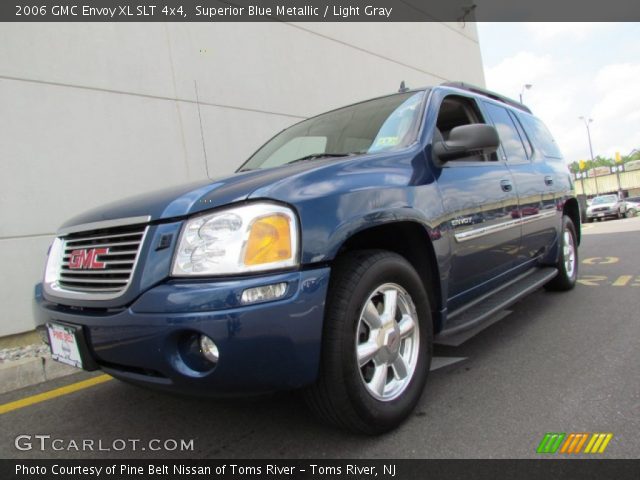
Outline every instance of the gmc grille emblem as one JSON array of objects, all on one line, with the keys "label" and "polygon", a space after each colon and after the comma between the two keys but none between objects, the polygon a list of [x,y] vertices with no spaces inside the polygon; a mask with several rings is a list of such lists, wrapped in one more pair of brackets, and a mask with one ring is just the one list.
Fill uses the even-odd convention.
[{"label": "gmc grille emblem", "polygon": [[91,249],[78,249],[71,252],[68,265],[69,269],[103,269],[106,267],[106,263],[98,260],[98,255],[103,255],[109,252],[109,248],[93,248]]}]

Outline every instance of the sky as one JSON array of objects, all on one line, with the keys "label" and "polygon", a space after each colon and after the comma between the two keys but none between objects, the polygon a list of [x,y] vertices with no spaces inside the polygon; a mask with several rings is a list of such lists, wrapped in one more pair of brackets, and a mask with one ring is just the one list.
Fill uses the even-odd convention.
[{"label": "sky", "polygon": [[487,88],[517,100],[524,84],[532,84],[531,88],[523,92],[523,102],[549,127],[567,160],[571,162],[590,158],[586,126],[580,116],[594,119],[590,126],[594,155],[614,157],[616,150],[625,156],[635,149],[640,149],[640,23],[477,23]]}]

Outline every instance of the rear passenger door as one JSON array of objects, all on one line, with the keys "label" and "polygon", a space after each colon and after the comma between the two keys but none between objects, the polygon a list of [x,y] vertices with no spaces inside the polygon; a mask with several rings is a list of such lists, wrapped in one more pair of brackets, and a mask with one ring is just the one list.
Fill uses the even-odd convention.
[{"label": "rear passenger door", "polygon": [[[448,291],[449,295],[449,308],[453,309],[490,288],[500,281],[500,276],[514,267],[514,255],[520,244],[520,231],[519,220],[511,215],[517,208],[517,197],[514,185],[514,179],[505,161],[494,155],[489,157],[478,156],[444,162],[433,159],[439,188],[446,217],[452,233]],[[452,129],[457,126],[475,123],[487,123],[483,117],[474,98],[457,94],[435,99],[439,109],[432,143],[447,138]]]},{"label": "rear passenger door", "polygon": [[543,255],[552,246],[556,236],[557,218],[556,200],[553,185],[555,178],[554,171],[543,161],[534,161],[534,150],[518,119],[510,110],[499,104],[484,100],[483,107],[499,133],[501,144],[500,154],[514,177],[519,206],[512,217],[521,219],[522,240],[515,261],[520,264]]}]

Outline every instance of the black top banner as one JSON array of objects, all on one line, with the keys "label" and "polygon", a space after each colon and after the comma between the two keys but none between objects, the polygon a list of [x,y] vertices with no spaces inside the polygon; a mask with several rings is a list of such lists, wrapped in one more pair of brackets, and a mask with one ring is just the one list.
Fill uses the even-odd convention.
[{"label": "black top banner", "polygon": [[2,0],[0,4],[0,21],[11,22],[261,22],[269,21],[300,22],[422,22],[447,21],[464,23],[475,21],[640,21],[640,3],[636,0],[609,0],[605,1],[589,0],[231,0],[160,0],[156,1],[96,0],[75,1],[63,0]]}]

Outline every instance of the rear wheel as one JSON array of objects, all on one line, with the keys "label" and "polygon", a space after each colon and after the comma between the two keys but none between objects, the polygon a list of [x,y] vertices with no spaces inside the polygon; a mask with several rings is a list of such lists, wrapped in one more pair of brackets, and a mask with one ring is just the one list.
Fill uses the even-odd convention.
[{"label": "rear wheel", "polygon": [[562,233],[560,239],[560,254],[556,267],[559,271],[558,275],[544,286],[549,290],[563,291],[573,289],[577,281],[578,266],[578,257],[576,229],[571,218],[565,215],[562,220],[563,224]]},{"label": "rear wheel", "polygon": [[395,428],[410,414],[420,397],[429,371],[432,349],[432,322],[428,297],[420,278],[411,265],[402,257],[392,252],[365,250],[350,253],[337,261],[333,269],[326,307],[321,367],[318,382],[306,392],[307,403],[320,417],[348,430],[369,434],[377,434]]}]

